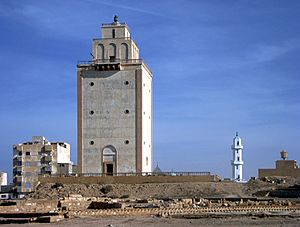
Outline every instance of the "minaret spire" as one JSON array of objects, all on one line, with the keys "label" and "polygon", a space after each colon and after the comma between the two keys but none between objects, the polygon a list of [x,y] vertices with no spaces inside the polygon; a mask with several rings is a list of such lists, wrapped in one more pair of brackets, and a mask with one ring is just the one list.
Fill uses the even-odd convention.
[{"label": "minaret spire", "polygon": [[233,160],[231,161],[232,169],[232,180],[239,182],[242,182],[243,180],[243,167],[244,161],[243,163],[242,156],[243,146],[241,140],[241,139],[238,134],[238,132],[236,132],[236,136],[233,139],[233,144],[231,147],[233,156]]}]

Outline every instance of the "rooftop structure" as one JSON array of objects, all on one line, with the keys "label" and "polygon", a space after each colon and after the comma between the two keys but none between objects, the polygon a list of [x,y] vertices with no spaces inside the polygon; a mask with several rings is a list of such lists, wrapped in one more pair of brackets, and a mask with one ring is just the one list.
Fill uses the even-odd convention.
[{"label": "rooftop structure", "polygon": [[285,150],[284,150],[280,152],[281,160],[277,160],[275,169],[260,169],[258,170],[258,174],[259,178],[266,177],[296,177],[294,178],[300,177],[300,169],[297,164],[297,161],[295,160],[288,160],[288,152]]}]

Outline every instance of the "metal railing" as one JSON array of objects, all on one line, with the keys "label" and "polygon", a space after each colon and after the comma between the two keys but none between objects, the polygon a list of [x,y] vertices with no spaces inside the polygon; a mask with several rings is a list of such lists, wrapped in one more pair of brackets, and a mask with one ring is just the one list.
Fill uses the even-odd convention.
[{"label": "metal railing", "polygon": [[140,64],[144,61],[141,59],[94,59],[96,60],[84,61],[79,61],[78,60],[77,65],[88,65],[105,64],[116,64],[120,63],[124,64],[128,63],[129,64]]},{"label": "metal railing", "polygon": [[106,26],[117,25],[126,25],[126,23],[124,22],[116,22],[118,23],[111,22],[113,23],[102,23],[102,26]]}]

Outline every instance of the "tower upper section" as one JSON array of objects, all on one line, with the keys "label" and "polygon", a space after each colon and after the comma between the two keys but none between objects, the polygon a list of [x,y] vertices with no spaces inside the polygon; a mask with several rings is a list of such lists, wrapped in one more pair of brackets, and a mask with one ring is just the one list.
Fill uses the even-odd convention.
[{"label": "tower upper section", "polygon": [[233,139],[233,143],[232,148],[233,150],[238,149],[243,149],[243,147],[241,139],[238,134],[238,132],[236,132],[236,135]]},{"label": "tower upper section", "polygon": [[117,61],[130,62],[134,62],[131,60],[135,60],[139,59],[139,49],[134,41],[131,37],[130,30],[126,23],[120,23],[117,16],[114,17],[114,22],[106,24],[102,24],[101,30],[102,34],[101,39],[93,39],[93,60],[100,62],[112,62]]}]

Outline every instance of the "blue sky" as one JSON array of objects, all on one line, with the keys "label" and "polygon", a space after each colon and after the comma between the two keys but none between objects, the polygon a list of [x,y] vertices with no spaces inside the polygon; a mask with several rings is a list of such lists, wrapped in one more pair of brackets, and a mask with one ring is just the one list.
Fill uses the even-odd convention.
[{"label": "blue sky", "polygon": [[244,172],[246,178],[257,175],[257,169],[261,167],[273,167],[281,149],[288,149],[290,159],[300,160],[300,74],[300,13],[300,2],[296,0],[285,1],[267,0],[204,1],[192,0],[170,0],[158,1],[142,0],[124,1],[70,0],[16,1],[0,0],[0,74],[0,153],[0,169],[12,173],[12,144],[31,140],[32,135],[43,135],[51,141],[65,141],[71,144],[72,160],[76,161],[77,156],[76,125],[76,60],[90,60],[90,55],[92,38],[100,38],[100,27],[102,23],[112,22],[113,16],[117,13],[121,22],[126,22],[130,26],[132,35],[140,49],[140,55],[153,71],[154,111],[153,126],[154,142],[153,146],[154,158],[154,165],[158,162],[162,170],[169,171],[211,171],[225,177],[231,177],[231,142],[237,130],[244,142]]}]

